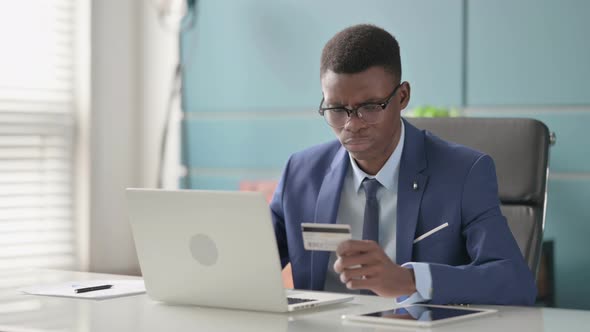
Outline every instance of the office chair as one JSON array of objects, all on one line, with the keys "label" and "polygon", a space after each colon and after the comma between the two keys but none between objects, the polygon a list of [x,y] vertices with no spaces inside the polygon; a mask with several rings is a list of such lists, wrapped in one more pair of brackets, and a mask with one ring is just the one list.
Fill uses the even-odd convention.
[{"label": "office chair", "polygon": [[536,277],[541,254],[543,233],[545,221],[549,147],[553,139],[547,127],[542,122],[532,119],[506,118],[407,118],[408,121],[418,128],[426,130],[443,139],[465,145],[490,155],[495,163],[502,211],[526,261]]}]

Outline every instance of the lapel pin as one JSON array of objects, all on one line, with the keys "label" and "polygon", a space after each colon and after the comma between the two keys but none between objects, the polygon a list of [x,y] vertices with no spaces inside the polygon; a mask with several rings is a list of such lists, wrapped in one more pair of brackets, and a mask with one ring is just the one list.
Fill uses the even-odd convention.
[{"label": "lapel pin", "polygon": [[412,187],[412,188],[414,191],[418,191],[419,187],[417,181],[414,181]]}]

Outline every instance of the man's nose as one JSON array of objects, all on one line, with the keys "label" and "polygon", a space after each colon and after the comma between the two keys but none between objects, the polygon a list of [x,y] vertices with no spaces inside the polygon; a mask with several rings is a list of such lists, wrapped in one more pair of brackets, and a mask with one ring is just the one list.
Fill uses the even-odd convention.
[{"label": "man's nose", "polygon": [[351,114],[348,118],[346,123],[345,124],[344,129],[351,132],[356,132],[365,127],[366,127],[366,123],[360,118],[359,118],[357,114]]}]

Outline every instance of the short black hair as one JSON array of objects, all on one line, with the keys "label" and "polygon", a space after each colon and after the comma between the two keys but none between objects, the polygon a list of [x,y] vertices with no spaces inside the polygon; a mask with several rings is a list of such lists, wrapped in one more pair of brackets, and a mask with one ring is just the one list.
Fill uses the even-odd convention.
[{"label": "short black hair", "polygon": [[348,74],[358,73],[368,69],[374,66],[380,66],[392,74],[401,81],[401,65],[399,45],[395,37],[385,30],[374,25],[366,24],[359,24],[347,28],[339,32],[328,41],[324,47],[321,57],[320,72],[321,77],[329,70],[339,74],[343,73]]}]

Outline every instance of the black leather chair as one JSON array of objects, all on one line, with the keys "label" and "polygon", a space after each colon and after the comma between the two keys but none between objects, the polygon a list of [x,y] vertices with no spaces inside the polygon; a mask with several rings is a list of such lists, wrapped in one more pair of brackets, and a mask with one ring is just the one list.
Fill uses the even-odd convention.
[{"label": "black leather chair", "polygon": [[548,129],[542,122],[532,119],[508,118],[470,118],[408,118],[407,120],[418,128],[428,130],[440,138],[474,148],[491,156],[495,163],[502,211],[527,263],[536,276],[539,264],[545,219],[549,148],[553,140]]}]

